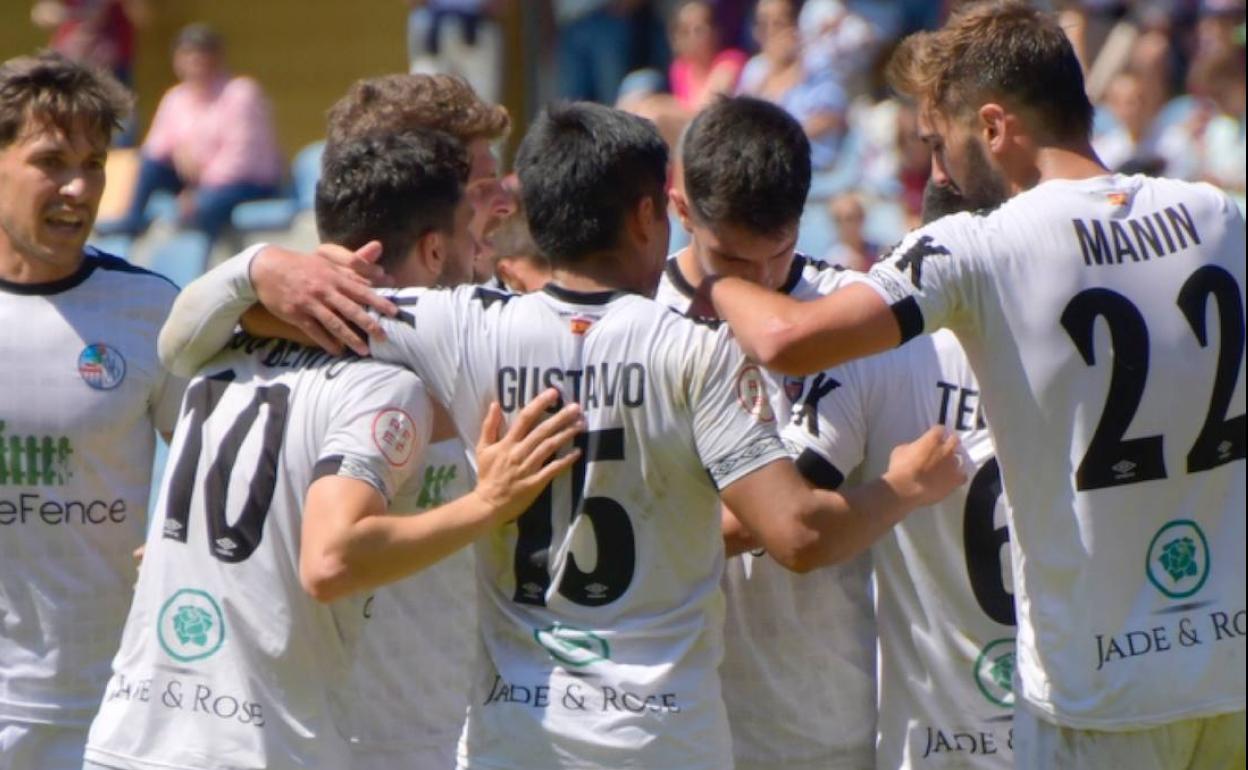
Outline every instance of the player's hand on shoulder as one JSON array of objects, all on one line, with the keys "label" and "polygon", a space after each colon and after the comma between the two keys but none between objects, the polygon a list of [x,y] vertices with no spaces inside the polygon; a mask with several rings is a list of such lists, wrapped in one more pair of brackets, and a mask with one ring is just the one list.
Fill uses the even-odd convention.
[{"label": "player's hand on shoulder", "polygon": [[380,325],[368,312],[369,307],[387,316],[396,313],[394,304],[372,291],[386,277],[376,262],[381,253],[380,243],[373,241],[354,251],[325,243],[311,256],[274,246],[265,247],[254,259],[251,269],[251,279],[260,302],[279,319],[296,327],[322,348],[334,354],[341,353],[344,345],[364,356],[368,355],[367,335],[376,339],[385,338]]},{"label": "player's hand on shoulder", "polygon": [[478,481],[473,493],[491,509],[497,522],[504,523],[517,518],[553,479],[571,467],[581,453],[577,448],[563,456],[555,458],[556,452],[565,447],[586,427],[579,404],[571,403],[543,421],[546,410],[558,403],[560,396],[556,389],[548,389],[523,408],[505,434],[499,436],[503,421],[501,409],[497,403],[492,403],[485,419],[476,449],[478,465]]},{"label": "player's hand on shoulder", "polygon": [[935,503],[943,499],[964,483],[967,478],[959,450],[959,440],[955,434],[947,433],[943,427],[934,426],[913,442],[895,447],[891,453],[889,467],[883,477],[899,495],[911,501],[916,507]]}]

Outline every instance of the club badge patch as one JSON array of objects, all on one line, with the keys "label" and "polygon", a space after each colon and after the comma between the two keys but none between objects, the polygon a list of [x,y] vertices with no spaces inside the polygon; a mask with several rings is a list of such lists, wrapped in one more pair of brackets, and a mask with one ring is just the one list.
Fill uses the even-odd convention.
[{"label": "club badge patch", "polygon": [[112,390],[122,383],[126,373],[126,362],[119,350],[102,343],[92,343],[85,347],[79,355],[77,364],[78,372],[86,384],[96,390]]},{"label": "club badge patch", "polygon": [[395,467],[402,467],[412,458],[416,443],[416,430],[413,418],[404,411],[397,408],[387,408],[378,413],[373,422],[372,434],[375,445],[390,464]]},{"label": "club badge patch", "polygon": [[747,365],[738,376],[736,384],[737,395],[741,407],[747,412],[763,422],[770,422],[774,420],[775,416],[770,404],[765,380],[760,370],[755,365]]}]

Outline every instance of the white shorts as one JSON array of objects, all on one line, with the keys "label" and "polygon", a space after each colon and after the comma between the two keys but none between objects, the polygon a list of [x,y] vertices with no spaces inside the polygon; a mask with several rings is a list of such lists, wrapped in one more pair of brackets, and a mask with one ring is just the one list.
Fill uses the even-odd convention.
[{"label": "white shorts", "polygon": [[88,726],[75,727],[17,722],[0,720],[0,770],[82,770]]},{"label": "white shorts", "polygon": [[1225,770],[1245,768],[1245,712],[1239,712],[1204,718],[1179,721],[1150,729],[1119,732],[1084,730],[1058,726],[1036,716],[1034,712],[1020,705],[1014,711],[1014,744],[1015,766],[1017,770],[1105,770],[1109,768],[1128,768],[1132,770]]}]

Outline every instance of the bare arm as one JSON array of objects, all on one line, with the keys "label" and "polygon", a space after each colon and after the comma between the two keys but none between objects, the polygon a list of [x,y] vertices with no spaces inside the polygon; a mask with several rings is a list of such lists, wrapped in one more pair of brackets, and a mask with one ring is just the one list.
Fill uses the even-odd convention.
[{"label": "bare arm", "polygon": [[846,561],[861,553],[912,510],[944,498],[967,479],[958,464],[956,435],[946,436],[942,428],[934,427],[913,443],[899,446],[893,452],[888,470],[877,480],[839,492],[812,489],[789,461],[775,461],[733,483],[720,492],[724,502],[776,560],[787,568],[801,573],[821,566]]},{"label": "bare arm", "polygon": [[559,395],[553,390],[542,394],[519,413],[515,422],[501,439],[497,437],[503,419],[497,404],[492,404],[477,447],[478,481],[474,491],[441,507],[412,516],[388,516],[385,498],[372,486],[359,480],[337,476],[322,477],[310,487],[305,502],[300,555],[300,579],[306,591],[318,601],[330,602],[349,594],[393,582],[430,565],[463,548],[487,532],[518,517],[549,482],[572,465],[579,455],[579,449],[543,465],[559,448],[567,445],[584,427],[579,405],[572,404],[538,425],[544,410],[555,403]]},{"label": "bare arm", "polygon": [[714,282],[709,288],[717,315],[727,321],[743,351],[767,368],[791,375],[811,374],[851,360],[891,349],[901,343],[901,330],[893,311],[870,286],[855,284],[840,289],[827,296],[808,302],[796,301],[785,295],[736,278],[724,278]]}]

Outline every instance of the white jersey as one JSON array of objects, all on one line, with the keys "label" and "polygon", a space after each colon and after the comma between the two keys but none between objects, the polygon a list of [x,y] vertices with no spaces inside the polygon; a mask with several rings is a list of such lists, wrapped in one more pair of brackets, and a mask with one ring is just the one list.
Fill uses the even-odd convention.
[{"label": "white jersey", "polygon": [[[466,548],[398,582],[378,588],[361,609],[366,620],[359,642],[352,677],[356,701],[351,708],[353,767],[380,770],[399,765],[408,770],[446,770],[453,767],[456,747],[466,714],[476,648],[476,594],[473,551]],[[394,498],[390,509],[397,514],[432,509],[467,494],[474,488],[474,475],[461,440],[453,439],[432,444],[425,453],[423,466]]]},{"label": "white jersey", "polygon": [[893,447],[913,440],[936,423],[957,434],[973,465],[970,481],[938,504],[913,512],[873,547],[880,662],[876,768],[880,770],[956,768],[1004,769],[1013,766],[1011,725],[1015,622],[1008,550],[1007,512],[977,385],[964,354],[951,332],[941,331],[891,352],[855,361],[808,378],[786,378],[786,388],[805,397],[781,436],[799,452],[798,466],[814,480],[847,476],[877,477],[886,471]]},{"label": "white jersey", "polygon": [[577,293],[551,285],[541,292],[518,297],[471,286],[453,291],[407,290],[394,297],[401,310],[398,320],[383,319],[388,341],[373,344],[374,356],[412,366],[451,413],[466,444],[474,445],[488,403],[496,398],[509,416],[549,385],[584,407],[589,430],[577,439],[585,454],[572,471],[549,487],[517,522],[498,529],[476,544],[482,650],[459,758],[461,768],[731,768],[730,740],[716,670],[721,654],[722,605],[717,591],[724,561],[717,491],[770,462],[785,458],[757,368],[748,364],[728,333],[699,326],[646,298],[621,292]]},{"label": "white jersey", "polygon": [[[791,770],[855,770],[872,765],[875,736],[875,623],[870,591],[871,558],[868,553],[844,564],[828,566],[800,576],[778,564],[761,550],[727,560],[722,583],[726,604],[724,659],[720,671],[738,770],[761,770],[779,765]],[[780,291],[802,300],[817,298],[861,277],[798,254]],[[682,314],[688,313],[694,292],[674,257],[669,259],[655,299]],[[772,409],[784,422],[795,401],[775,373],[764,372]]]},{"label": "white jersey", "polygon": [[1116,175],[1089,179],[1047,181],[986,215],[956,214],[913,232],[871,274],[893,306],[905,338],[946,326],[957,334],[981,384],[1005,487],[1012,505],[1011,544],[1018,611],[1018,702],[1065,726],[1089,729],[1129,729],[1244,709],[1245,508],[1244,415],[1244,221],[1231,199],[1209,185]]},{"label": "white jersey", "polygon": [[422,386],[410,372],[370,361],[339,358],[289,342],[238,334],[219,356],[210,361],[188,387],[133,603],[102,705],[89,734],[87,759],[105,766],[133,770],[180,768],[347,768],[349,753],[344,714],[353,649],[362,621],[363,594],[324,605],[306,595],[298,577],[303,504],[309,486],[318,478],[336,474],[371,484],[389,500],[418,465],[429,433],[430,408]]},{"label": "white jersey", "polygon": [[88,248],[80,269],[67,279],[41,284],[0,283],[0,529],[0,720],[86,727],[99,704],[131,599],[136,570],[132,553],[144,540],[155,431],[172,431],[183,382],[166,374],[157,359],[156,338],[178,289],[162,277]]}]

